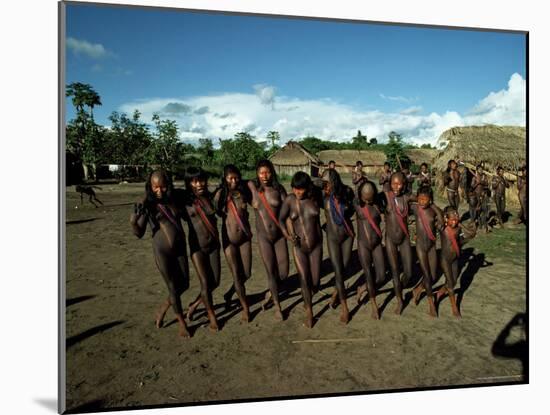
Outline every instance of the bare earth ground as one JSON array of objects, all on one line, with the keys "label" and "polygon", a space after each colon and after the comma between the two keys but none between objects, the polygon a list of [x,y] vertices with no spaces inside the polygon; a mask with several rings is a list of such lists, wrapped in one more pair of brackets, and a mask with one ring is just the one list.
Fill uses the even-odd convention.
[{"label": "bare earth ground", "polygon": [[[96,209],[86,201],[82,207],[73,187],[67,187],[67,301],[66,318],[67,340],[67,409],[72,410],[97,410],[104,408],[187,403],[236,399],[247,399],[456,385],[522,381],[522,365],[519,359],[495,357],[491,351],[493,343],[506,324],[518,313],[526,311],[526,232],[524,226],[507,223],[504,229],[496,229],[489,235],[479,235],[465,247],[466,259],[460,281],[462,321],[452,317],[448,298],[442,301],[437,319],[428,318],[425,298],[417,307],[410,302],[400,317],[394,315],[390,281],[382,287],[377,302],[385,307],[380,321],[371,320],[369,303],[355,307],[356,280],[363,274],[355,263],[355,274],[347,280],[352,319],[346,327],[338,322],[339,309],[331,310],[323,292],[317,295],[314,310],[319,319],[313,329],[304,328],[300,290],[297,286],[282,303],[289,316],[283,323],[274,321],[272,308],[262,313],[259,302],[266,288],[265,271],[254,241],[253,275],[247,283],[247,292],[252,302],[253,320],[248,324],[242,324],[236,302],[230,311],[225,310],[222,297],[233,281],[222,254],[222,283],[213,296],[223,329],[214,335],[206,327],[207,319],[201,311],[191,326],[194,336],[187,340],[179,338],[171,309],[167,315],[167,327],[157,330],[154,325],[154,312],[167,295],[167,290],[153,262],[149,229],[141,241],[131,233],[129,218],[133,202],[142,197],[143,184],[103,185],[97,196],[106,204]],[[199,292],[198,281],[191,265],[191,287],[181,298],[186,306]],[[324,293],[332,293],[332,276],[325,249],[325,275],[322,280]],[[291,276],[296,274],[291,260]],[[512,332],[516,340],[522,335]]]}]

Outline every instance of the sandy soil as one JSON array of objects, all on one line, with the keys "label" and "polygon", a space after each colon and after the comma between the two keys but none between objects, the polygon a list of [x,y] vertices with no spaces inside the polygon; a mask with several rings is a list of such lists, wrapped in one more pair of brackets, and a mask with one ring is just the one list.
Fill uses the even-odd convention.
[{"label": "sandy soil", "polygon": [[[283,322],[274,322],[273,309],[262,312],[259,303],[266,288],[265,271],[254,242],[253,276],[247,283],[247,291],[252,303],[253,320],[248,324],[241,323],[236,300],[231,310],[224,309],[222,296],[233,280],[222,255],[222,282],[214,297],[223,330],[214,334],[206,328],[207,319],[202,312],[191,326],[194,335],[190,340],[179,339],[172,311],[167,316],[167,328],[155,329],[154,312],[167,295],[166,288],[154,264],[149,230],[141,241],[131,234],[128,218],[133,204],[142,194],[143,184],[103,185],[98,195],[105,205],[97,209],[86,201],[83,206],[73,187],[67,188],[67,299],[66,318],[67,340],[67,409],[81,411],[105,408],[186,403],[238,399],[255,399],[380,390],[523,381],[520,359],[496,357],[491,351],[493,343],[506,324],[518,313],[526,312],[526,237],[525,226],[508,224],[488,235],[480,235],[465,247],[463,273],[460,281],[462,321],[452,317],[448,298],[441,302],[438,319],[428,317],[426,299],[416,306],[410,302],[400,317],[394,315],[390,281],[382,287],[377,301],[384,307],[380,322],[370,319],[370,304],[355,305],[356,280],[363,274],[355,261],[353,275],[347,281],[353,320],[346,326],[338,322],[339,309],[329,309],[326,295],[318,294],[314,310],[319,319],[313,329],[304,328],[300,289],[296,287],[281,303],[289,318]],[[191,266],[191,287],[181,298],[186,306],[198,293],[198,280]],[[332,293],[332,278],[325,248],[324,293]],[[515,340],[522,336],[519,330],[511,333]],[[292,263],[291,276],[296,274]]]}]

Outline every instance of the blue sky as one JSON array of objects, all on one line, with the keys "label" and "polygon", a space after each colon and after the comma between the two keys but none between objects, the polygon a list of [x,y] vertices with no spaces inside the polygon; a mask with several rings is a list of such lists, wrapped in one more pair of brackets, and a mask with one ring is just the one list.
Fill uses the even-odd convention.
[{"label": "blue sky", "polygon": [[[262,139],[269,130],[281,131],[283,142],[310,133],[326,139],[344,140],[360,129],[369,136],[385,137],[389,131],[396,130],[415,143],[434,142],[444,129],[457,125],[488,123],[525,125],[526,36],[519,34],[410,27],[399,26],[199,13],[152,9],[139,9],[86,5],[67,5],[67,82],[89,82],[102,97],[103,106],[95,110],[97,121],[108,125],[108,116],[113,110],[130,112],[138,108],[147,122],[155,112],[178,121],[183,139],[192,142],[203,136],[226,138],[243,129]],[[67,106],[69,120],[75,114],[69,100]]]}]

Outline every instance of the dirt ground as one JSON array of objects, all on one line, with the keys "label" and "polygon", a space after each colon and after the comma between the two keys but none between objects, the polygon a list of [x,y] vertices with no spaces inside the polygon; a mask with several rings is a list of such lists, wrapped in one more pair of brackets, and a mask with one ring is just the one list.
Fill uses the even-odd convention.
[{"label": "dirt ground", "polygon": [[[511,224],[517,212],[511,208],[512,217],[505,227],[477,237],[465,247],[461,278],[458,283],[462,320],[456,320],[452,315],[448,298],[443,300],[436,319],[429,318],[425,299],[417,306],[409,302],[401,317],[393,314],[392,286],[390,281],[380,289],[378,301],[383,308],[381,321],[370,319],[370,304],[355,305],[356,280],[362,275],[356,260],[353,274],[347,281],[352,318],[346,327],[338,321],[339,311],[328,308],[328,298],[321,292],[315,298],[314,311],[318,320],[313,329],[304,328],[301,295],[297,284],[282,303],[287,319],[283,323],[274,321],[273,309],[261,312],[260,302],[266,289],[266,276],[255,241],[253,245],[253,274],[246,286],[252,307],[252,322],[241,324],[236,299],[231,309],[225,310],[222,297],[233,281],[222,254],[222,283],[213,296],[222,329],[212,334],[206,326],[207,320],[203,313],[191,325],[193,337],[187,340],[179,338],[171,309],[167,316],[167,328],[155,329],[154,312],[167,295],[166,287],[154,264],[149,229],[141,241],[130,232],[129,217],[133,204],[143,194],[143,184],[104,184],[97,194],[105,205],[97,209],[86,201],[82,206],[73,186],[67,188],[66,222],[67,254],[66,298],[67,364],[67,409],[76,411],[239,399],[254,399],[454,385],[522,382],[523,367],[515,349],[501,351],[509,358],[494,356],[492,346],[500,332],[517,314],[526,312],[526,231],[524,226]],[[331,294],[333,277],[325,248],[323,292]],[[199,292],[198,281],[191,265],[191,287],[181,298],[186,306]],[[509,341],[518,341],[525,334],[514,328]],[[291,260],[291,278],[295,279],[295,268]]]}]

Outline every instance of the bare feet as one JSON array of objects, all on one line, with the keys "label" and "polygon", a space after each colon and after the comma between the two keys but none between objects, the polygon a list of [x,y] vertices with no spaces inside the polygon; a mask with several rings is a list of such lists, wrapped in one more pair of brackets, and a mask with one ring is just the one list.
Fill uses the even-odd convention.
[{"label": "bare feet", "polygon": [[379,320],[380,318],[379,311],[375,298],[371,298],[370,300],[371,304],[371,317],[376,320]]},{"label": "bare feet", "polygon": [[271,292],[269,290],[265,295],[264,300],[261,305],[262,310],[264,311],[266,310],[273,304]]},{"label": "bare feet", "polygon": [[432,317],[437,317],[437,313],[436,310],[433,296],[428,296],[428,300],[429,308],[428,314]]},{"label": "bare feet", "polygon": [[419,301],[421,295],[424,290],[424,287],[420,284],[414,288],[413,291],[413,298],[415,306],[418,305]]},{"label": "bare feet", "polygon": [[443,286],[436,292],[436,301],[439,302],[444,295],[448,293],[447,288]]},{"label": "bare feet", "polygon": [[347,307],[342,307],[342,310],[340,314],[340,322],[344,324],[347,324],[349,321],[349,309],[348,311]]},{"label": "bare feet", "polygon": [[189,332],[186,326],[184,326],[180,325],[179,329],[179,333],[178,333],[180,337],[186,338],[190,338],[191,337]]},{"label": "bare feet", "polygon": [[304,326],[308,328],[312,328],[313,326],[313,316],[312,309],[310,308],[306,308],[306,318],[304,322]]},{"label": "bare feet", "polygon": [[243,309],[241,317],[241,321],[244,323],[248,323],[249,321],[249,310],[247,309]]},{"label": "bare feet", "polygon": [[397,315],[401,315],[403,308],[403,299],[399,298],[398,298],[396,306],[394,310],[394,313]]},{"label": "bare feet", "polygon": [[219,330],[219,328],[217,320],[215,315],[213,311],[212,310],[208,312],[209,323],[209,327],[210,331],[214,332],[218,332]]},{"label": "bare feet", "polygon": [[282,311],[279,309],[275,311],[275,320],[278,321],[283,321],[284,319],[284,317]]},{"label": "bare feet", "polygon": [[166,313],[170,306],[170,302],[168,299],[166,302],[162,304],[156,315],[155,324],[158,329],[162,328],[163,326],[163,321]]},{"label": "bare feet", "polygon": [[329,303],[330,307],[334,309],[337,307],[338,303],[338,293],[336,289],[335,289],[331,296],[331,298]]}]

